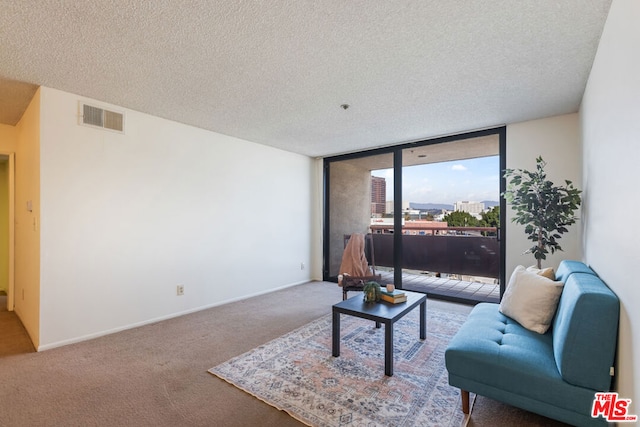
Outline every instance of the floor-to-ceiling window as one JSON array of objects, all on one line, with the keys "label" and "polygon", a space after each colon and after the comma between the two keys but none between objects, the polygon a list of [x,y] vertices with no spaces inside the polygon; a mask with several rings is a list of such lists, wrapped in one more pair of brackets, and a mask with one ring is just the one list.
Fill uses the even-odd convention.
[{"label": "floor-to-ceiling window", "polygon": [[396,146],[389,148],[325,159],[325,280],[336,280],[344,248],[344,236],[353,233],[366,233],[372,236],[376,269],[386,283],[451,299],[478,301],[497,301],[504,285],[503,259],[505,250],[499,245],[503,229],[500,223],[502,180],[505,134],[504,128],[490,130]]}]

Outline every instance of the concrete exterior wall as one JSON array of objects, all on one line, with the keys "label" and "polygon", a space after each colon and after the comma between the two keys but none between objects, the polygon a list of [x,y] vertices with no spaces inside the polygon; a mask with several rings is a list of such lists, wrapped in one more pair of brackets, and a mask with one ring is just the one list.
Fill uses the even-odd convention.
[{"label": "concrete exterior wall", "polygon": [[357,168],[344,162],[332,162],[330,166],[330,181],[331,185],[329,197],[330,209],[330,246],[329,275],[334,276],[338,275],[344,246],[343,235],[354,233],[367,233],[370,225],[371,195],[371,174],[369,170]]}]

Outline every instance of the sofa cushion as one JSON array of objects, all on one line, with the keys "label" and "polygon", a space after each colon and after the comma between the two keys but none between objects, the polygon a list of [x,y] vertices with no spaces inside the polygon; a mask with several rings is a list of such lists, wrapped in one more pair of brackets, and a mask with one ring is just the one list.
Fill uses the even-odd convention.
[{"label": "sofa cushion", "polygon": [[534,272],[528,271],[522,266],[518,266],[513,272],[500,304],[500,311],[518,322],[525,328],[543,335],[550,326],[554,316],[563,286],[562,282],[556,282]]},{"label": "sofa cushion", "polygon": [[564,287],[553,326],[553,347],[555,360],[563,379],[571,384],[607,392],[611,385],[610,367],[614,364],[619,314],[619,302],[617,296],[593,273],[576,272],[569,275]]}]

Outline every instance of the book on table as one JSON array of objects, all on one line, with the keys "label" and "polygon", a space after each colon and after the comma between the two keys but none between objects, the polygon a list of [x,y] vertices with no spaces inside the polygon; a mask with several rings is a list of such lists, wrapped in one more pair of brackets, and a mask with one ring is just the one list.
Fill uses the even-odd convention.
[{"label": "book on table", "polygon": [[393,303],[399,303],[407,301],[407,297],[405,293],[401,290],[395,289],[392,291],[388,291],[384,286],[381,290],[381,299],[388,302]]},{"label": "book on table", "polygon": [[384,288],[381,289],[381,294],[384,295],[388,296],[392,298],[400,298],[405,297],[406,299],[406,294],[401,290],[395,289],[391,292],[388,291]]},{"label": "book on table", "polygon": [[401,296],[394,297],[383,293],[382,295],[381,293],[381,300],[386,301],[394,304],[398,303],[407,302],[407,297],[405,293]]}]

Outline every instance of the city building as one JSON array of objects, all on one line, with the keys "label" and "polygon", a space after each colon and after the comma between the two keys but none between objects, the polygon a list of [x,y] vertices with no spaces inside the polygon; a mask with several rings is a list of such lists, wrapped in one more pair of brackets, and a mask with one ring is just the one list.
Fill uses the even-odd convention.
[{"label": "city building", "polygon": [[454,211],[460,211],[469,213],[475,216],[477,216],[485,210],[485,205],[481,202],[463,201],[459,201],[454,204]]},{"label": "city building", "polygon": [[371,208],[372,214],[377,214],[381,215],[386,213],[386,179],[382,177],[372,176],[371,179]]}]

